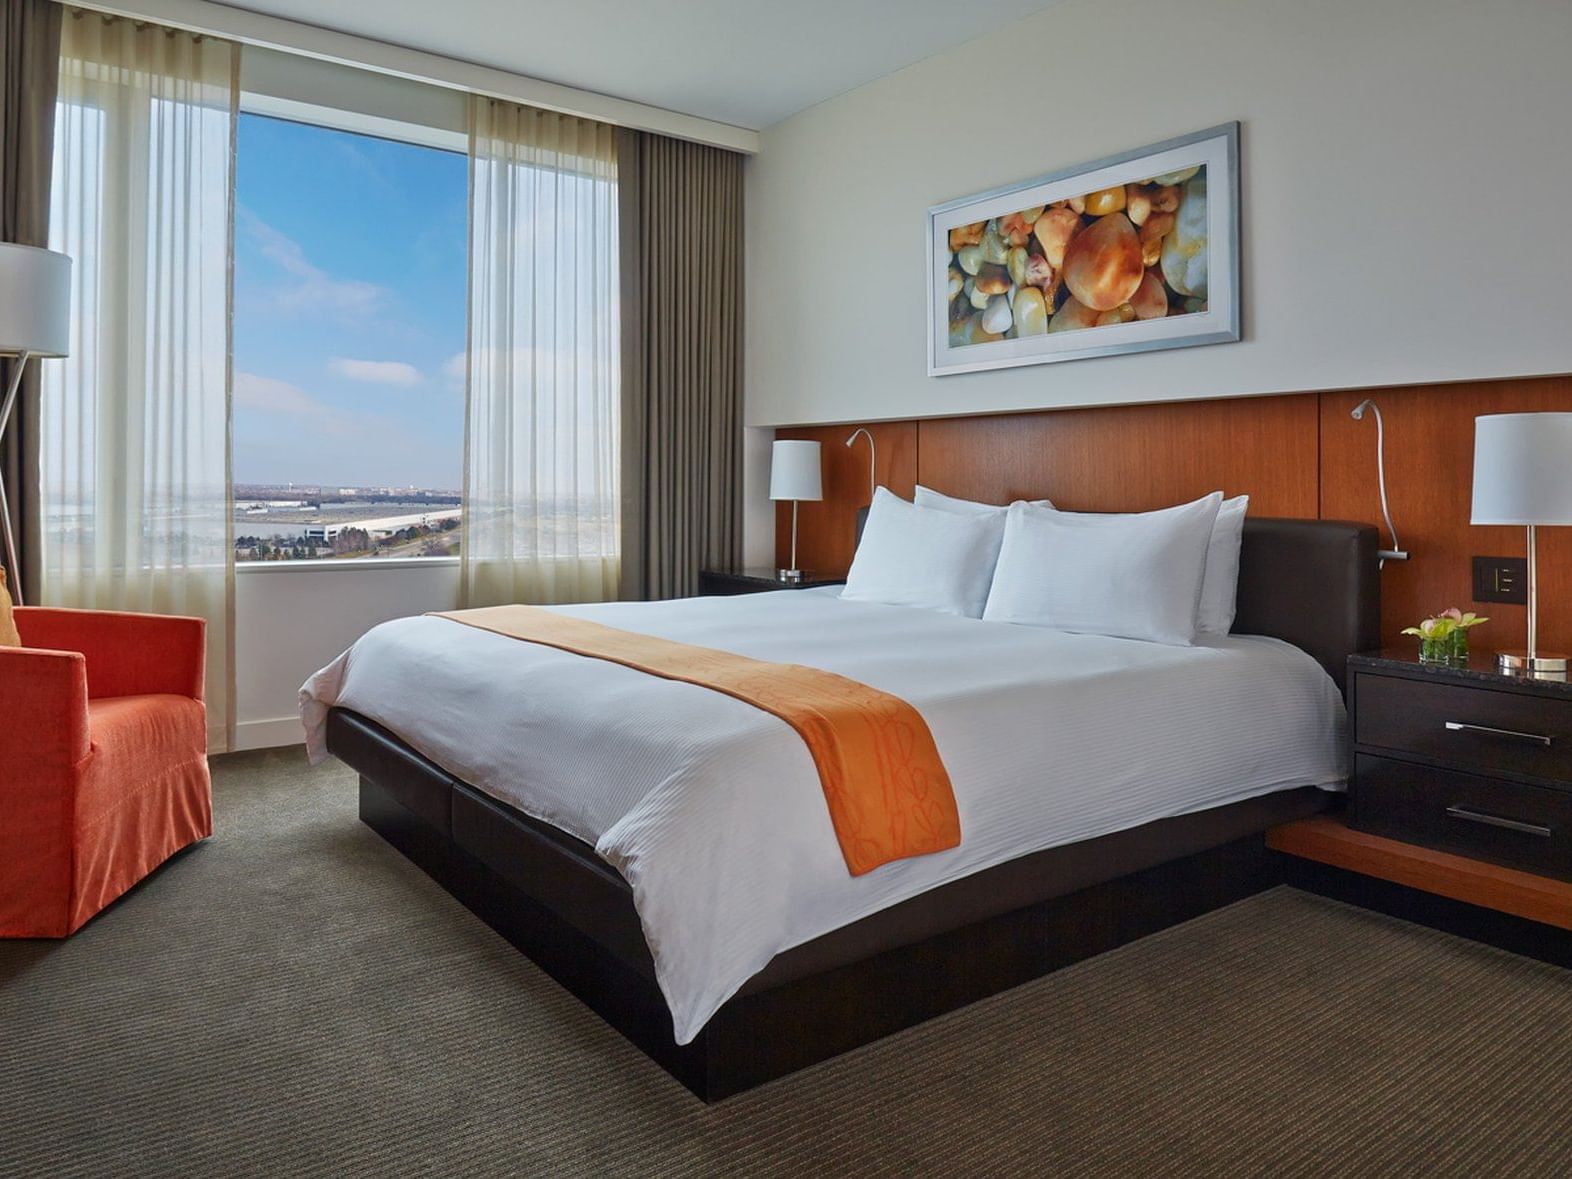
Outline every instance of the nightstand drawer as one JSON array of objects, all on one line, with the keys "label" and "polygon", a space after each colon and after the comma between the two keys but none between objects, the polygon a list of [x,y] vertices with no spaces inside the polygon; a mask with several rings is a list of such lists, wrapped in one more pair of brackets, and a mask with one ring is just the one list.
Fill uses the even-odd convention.
[{"label": "nightstand drawer", "polygon": [[1572,700],[1531,696],[1439,682],[1429,682],[1383,675],[1359,674],[1355,692],[1355,736],[1360,747],[1374,746],[1442,761],[1461,769],[1514,773],[1572,783]]},{"label": "nightstand drawer", "polygon": [[1361,754],[1356,756],[1356,776],[1352,794],[1349,826],[1360,830],[1566,880],[1572,880],[1572,792],[1505,781]]}]

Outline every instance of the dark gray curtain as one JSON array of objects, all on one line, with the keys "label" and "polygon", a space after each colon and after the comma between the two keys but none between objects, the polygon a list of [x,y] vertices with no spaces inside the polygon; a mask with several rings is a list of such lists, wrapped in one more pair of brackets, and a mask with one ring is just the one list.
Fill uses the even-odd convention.
[{"label": "dark gray curtain", "polygon": [[[55,99],[58,84],[61,8],[50,0],[0,0],[0,241],[47,247]],[[16,578],[28,602],[39,601],[37,558],[42,523],[38,487],[38,363],[28,365],[17,409],[0,445],[0,475],[13,516],[22,568]],[[11,361],[0,361],[0,394],[9,385]]]},{"label": "dark gray curtain", "polygon": [[619,131],[618,154],[622,356],[622,597],[640,599],[668,598],[695,594],[700,568],[735,566],[741,557],[742,240],[743,220],[742,156],[720,149],[626,129]]}]

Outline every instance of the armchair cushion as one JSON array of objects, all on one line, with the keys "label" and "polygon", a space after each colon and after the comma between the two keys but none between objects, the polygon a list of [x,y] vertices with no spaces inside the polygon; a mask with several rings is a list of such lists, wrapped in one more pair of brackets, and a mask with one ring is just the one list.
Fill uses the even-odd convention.
[{"label": "armchair cushion", "polygon": [[205,761],[206,733],[205,709],[200,701],[173,695],[144,695],[93,700],[88,705],[95,771],[83,775],[77,791],[77,806],[80,812],[104,814],[126,801],[125,782],[152,782],[172,767],[194,761]]}]

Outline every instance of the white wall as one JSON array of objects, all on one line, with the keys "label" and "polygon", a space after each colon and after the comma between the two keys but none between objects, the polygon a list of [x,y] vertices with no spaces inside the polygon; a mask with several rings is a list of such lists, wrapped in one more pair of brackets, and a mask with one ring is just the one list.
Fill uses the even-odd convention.
[{"label": "white wall", "polygon": [[[748,162],[747,423],[753,427],[1541,374],[1572,370],[1572,295],[1562,209],[1572,188],[1572,4],[1559,0],[1071,0],[811,109],[763,132],[761,154]],[[925,371],[925,212],[932,204],[1235,119],[1242,121],[1243,342],[930,379]]]},{"label": "white wall", "polygon": [[267,563],[237,568],[236,607],[237,750],[301,743],[303,736],[296,710],[297,690],[308,676],[344,650],[371,627],[394,618],[457,607],[460,573],[457,561],[391,561],[315,564]]}]

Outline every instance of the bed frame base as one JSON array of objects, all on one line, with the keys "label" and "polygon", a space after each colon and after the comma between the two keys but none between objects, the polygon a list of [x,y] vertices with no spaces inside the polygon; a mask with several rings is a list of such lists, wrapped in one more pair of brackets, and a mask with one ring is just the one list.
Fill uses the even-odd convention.
[{"label": "bed frame base", "polygon": [[669,1009],[654,982],[463,849],[370,778],[360,776],[360,818],[702,1100],[714,1102],[1267,889],[1282,880],[1282,866],[1256,835],[888,951],[855,963],[734,998],[721,1008],[691,1045],[674,1044]]}]

